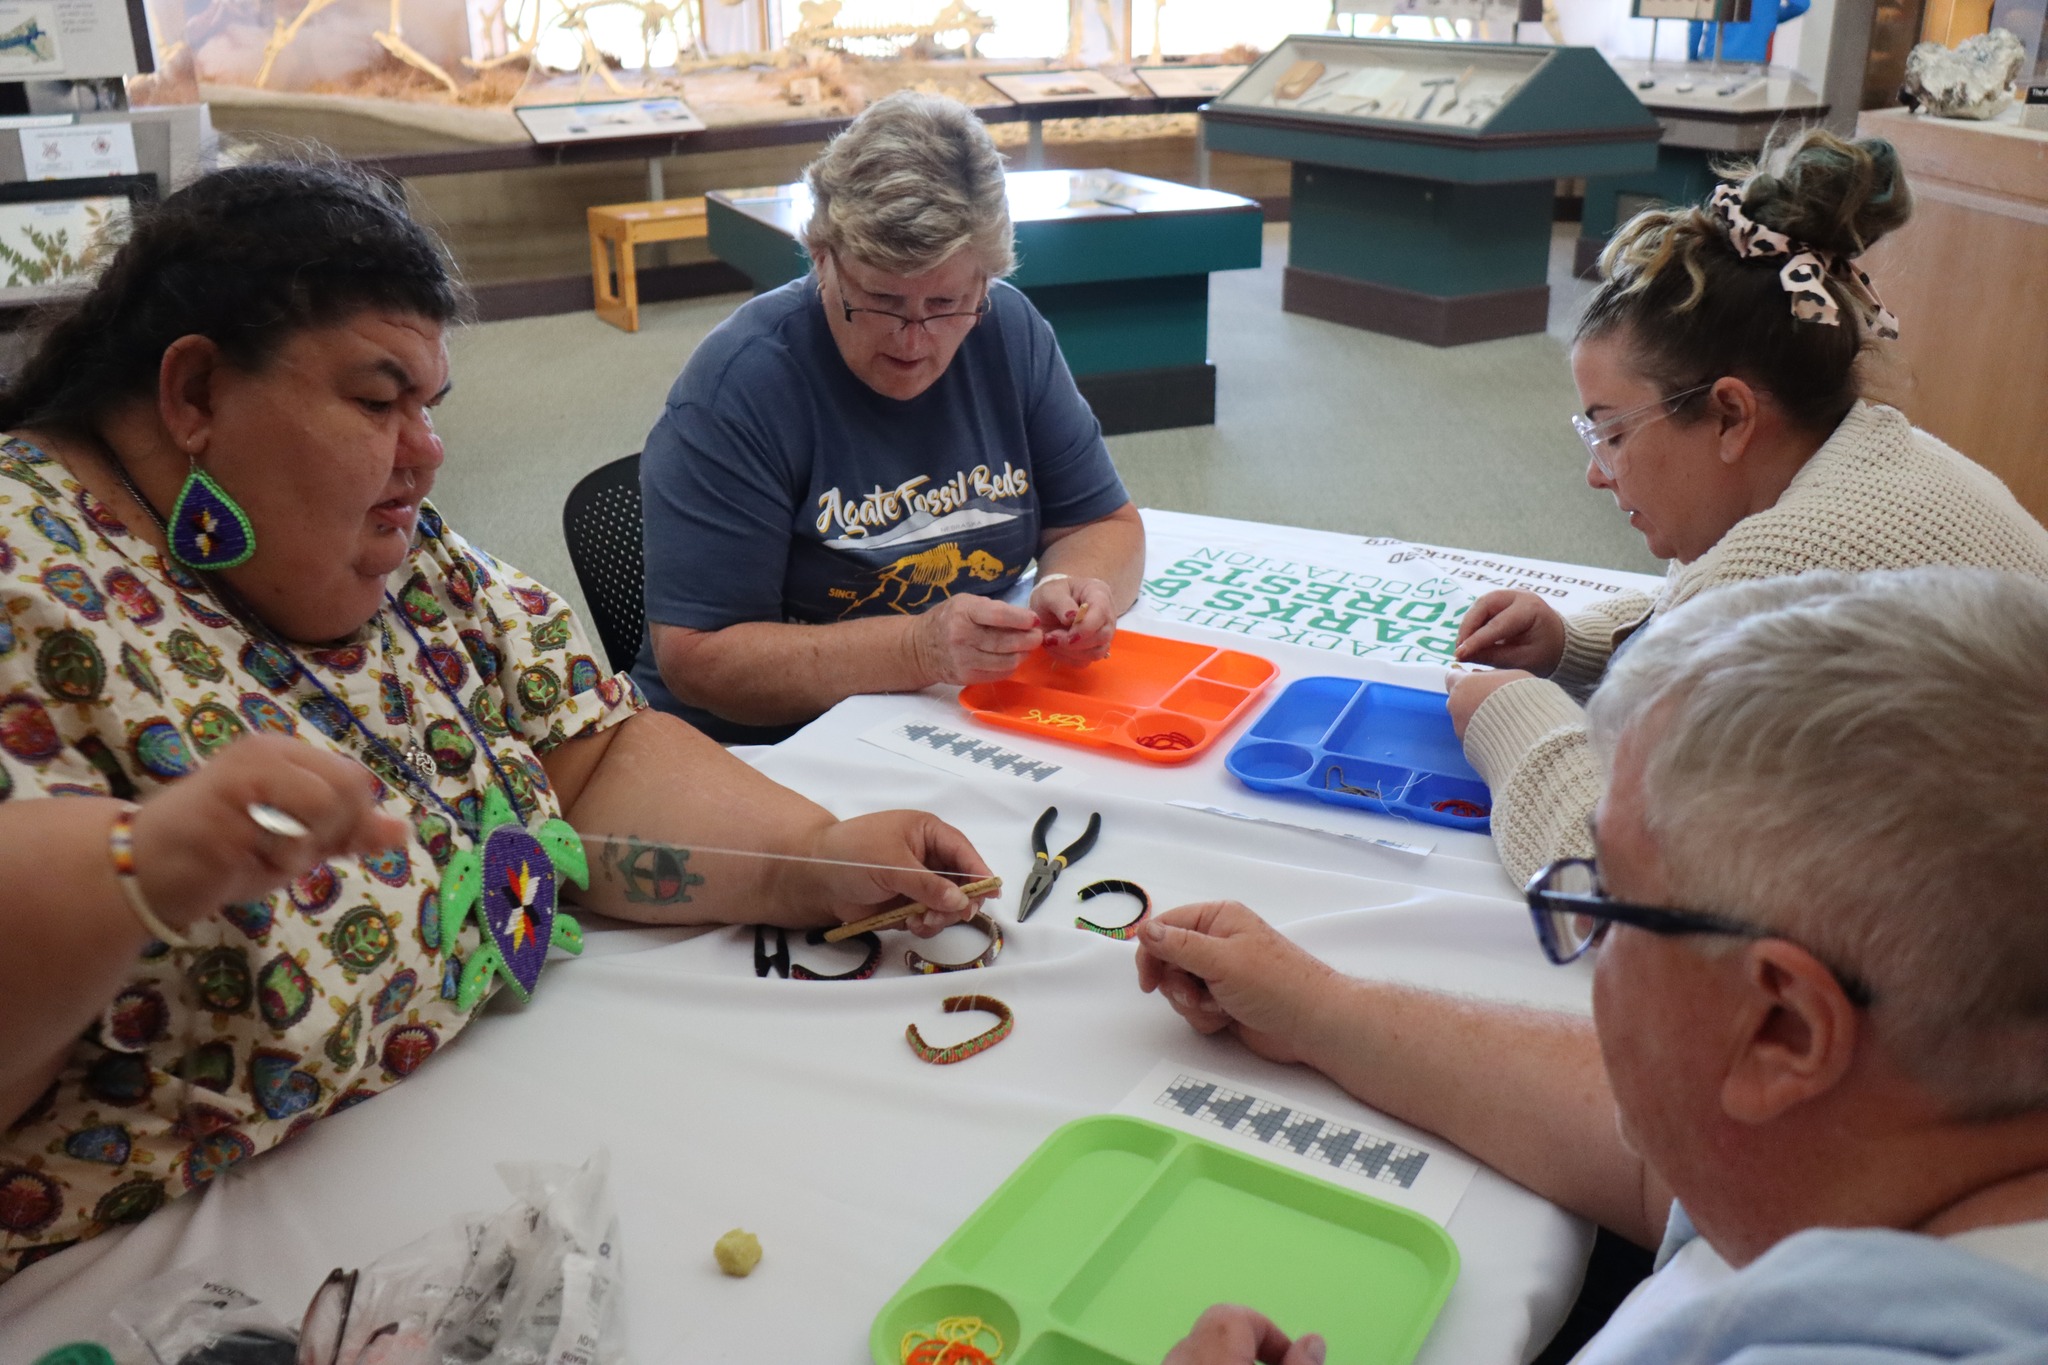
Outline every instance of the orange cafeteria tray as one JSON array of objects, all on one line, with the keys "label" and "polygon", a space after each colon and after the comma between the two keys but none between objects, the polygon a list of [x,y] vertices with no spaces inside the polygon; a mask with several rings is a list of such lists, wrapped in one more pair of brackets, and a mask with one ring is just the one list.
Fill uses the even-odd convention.
[{"label": "orange cafeteria tray", "polygon": [[1008,680],[965,686],[958,697],[974,718],[997,727],[1109,750],[1125,757],[1170,764],[1184,762],[1208,750],[1245,716],[1279,670],[1273,663],[1252,654],[1119,629],[1107,659],[1079,668],[1058,663],[1045,650],[1035,651]]}]

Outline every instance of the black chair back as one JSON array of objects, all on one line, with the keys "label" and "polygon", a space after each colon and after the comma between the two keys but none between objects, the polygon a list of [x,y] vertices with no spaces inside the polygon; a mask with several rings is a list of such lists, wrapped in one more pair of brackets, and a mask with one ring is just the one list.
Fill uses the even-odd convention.
[{"label": "black chair back", "polygon": [[564,533],[572,565],[593,618],[594,626],[614,672],[629,670],[637,658],[645,630],[640,457],[637,453],[605,464],[582,478],[570,491],[563,510]]}]

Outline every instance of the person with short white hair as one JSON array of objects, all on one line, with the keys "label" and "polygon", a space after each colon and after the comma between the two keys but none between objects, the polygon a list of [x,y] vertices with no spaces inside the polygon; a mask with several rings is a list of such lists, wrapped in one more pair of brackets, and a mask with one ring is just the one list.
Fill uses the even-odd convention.
[{"label": "person with short white hair", "polygon": [[[1541,948],[1559,964],[1592,954],[1592,1021],[1339,976],[1236,903],[1186,905],[1141,930],[1140,986],[1161,991],[1200,1033],[1232,1032],[1262,1057],[1316,1066],[1365,1102],[1437,1132],[1531,1189],[1659,1253],[1658,1268],[1583,1351],[1579,1365],[1802,1365],[1816,1361],[1966,1361],[1986,1365],[2048,1360],[2048,656],[2048,587],[2027,576],[1980,569],[1929,568],[1854,575],[1825,572],[1717,589],[1669,612],[1616,664],[1590,706],[1591,739],[1609,778],[1594,821],[1595,856],[1557,860],[1526,891]],[[1320,1364],[1325,1348],[1308,1323],[1274,1324],[1247,1307],[1217,1307],[1169,1358],[1171,1365]]]},{"label": "person with short white hair", "polygon": [[[1001,153],[968,107],[938,96],[902,91],[871,106],[806,171],[812,213],[802,233],[812,272],[741,306],[691,356],[646,444],[641,461],[648,635],[633,673],[648,699],[726,741],[773,741],[854,694],[1001,680],[1038,647],[1076,666],[1105,657],[1119,616],[1135,602],[1143,564],[1143,528],[1047,322],[1005,277],[1016,265]],[[1036,559],[1039,570],[1026,605],[1003,601]]]}]

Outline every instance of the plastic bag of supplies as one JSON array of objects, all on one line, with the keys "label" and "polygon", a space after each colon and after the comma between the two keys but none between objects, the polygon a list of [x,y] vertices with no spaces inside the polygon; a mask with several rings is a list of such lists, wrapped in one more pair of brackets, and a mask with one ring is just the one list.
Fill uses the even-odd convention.
[{"label": "plastic bag of supplies", "polygon": [[497,1215],[454,1222],[359,1269],[332,1271],[294,1327],[278,1322],[264,1305],[199,1269],[173,1272],[150,1283],[114,1315],[119,1339],[111,1345],[121,1365],[625,1365],[618,1227],[607,1188],[609,1156],[602,1150],[578,1168],[540,1163],[501,1163],[496,1169],[517,1200]]}]

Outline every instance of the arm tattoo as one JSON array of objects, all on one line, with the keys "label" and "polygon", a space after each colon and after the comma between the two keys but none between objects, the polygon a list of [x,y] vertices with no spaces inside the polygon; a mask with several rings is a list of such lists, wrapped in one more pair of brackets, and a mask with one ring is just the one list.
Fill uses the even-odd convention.
[{"label": "arm tattoo", "polygon": [[704,884],[705,877],[688,869],[690,850],[663,844],[644,842],[633,835],[606,844],[602,865],[618,879],[627,902],[642,904],[676,904],[691,902],[690,888]]}]

